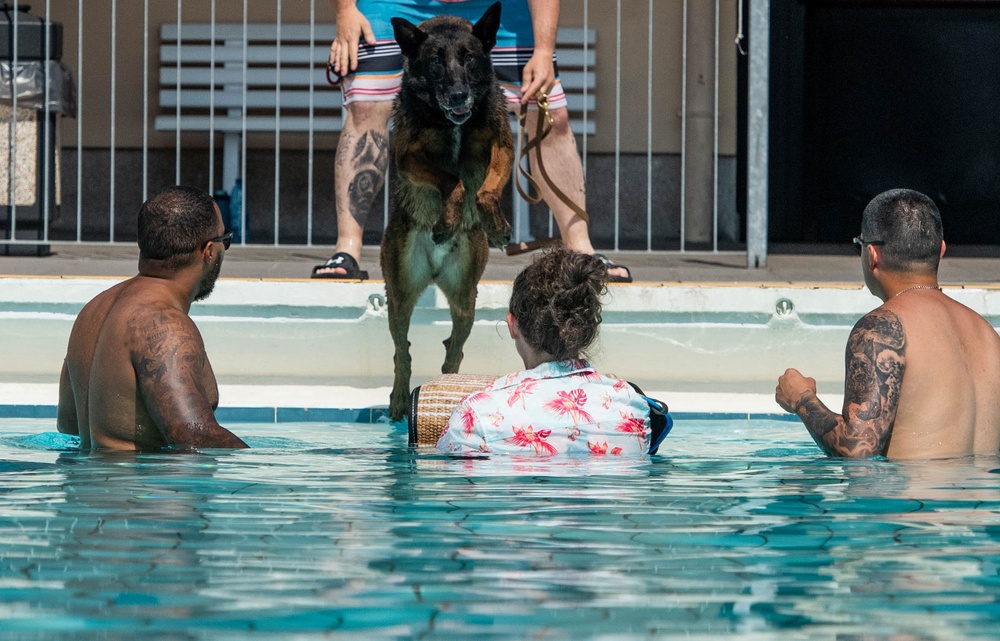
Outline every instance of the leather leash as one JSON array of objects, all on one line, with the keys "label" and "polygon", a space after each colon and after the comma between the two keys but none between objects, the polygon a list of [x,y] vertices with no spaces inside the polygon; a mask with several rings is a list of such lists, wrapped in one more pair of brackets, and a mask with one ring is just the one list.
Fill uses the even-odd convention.
[{"label": "leather leash", "polygon": [[[541,143],[550,132],[553,124],[553,119],[550,111],[547,93],[540,92],[535,96],[539,111],[535,135],[530,141],[524,144],[528,105],[523,103],[520,108],[517,141],[518,156],[517,161],[518,174],[523,175],[529,186],[528,191],[522,187],[520,179],[514,180],[517,191],[525,201],[535,205],[542,200],[535,177],[524,167],[529,152],[537,147],[536,155],[538,172],[557,198],[567,205],[583,220],[589,222],[589,215],[566,195],[551,179],[546,171],[542,157]],[[505,252],[509,257],[560,243],[560,238],[550,237],[527,242],[513,243],[506,246]],[[540,195],[531,195],[530,190]]]}]

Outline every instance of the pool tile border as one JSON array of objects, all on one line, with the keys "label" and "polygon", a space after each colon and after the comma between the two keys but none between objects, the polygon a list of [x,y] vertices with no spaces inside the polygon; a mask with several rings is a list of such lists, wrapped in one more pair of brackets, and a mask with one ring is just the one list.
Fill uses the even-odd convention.
[{"label": "pool tile border", "polygon": [[50,405],[0,405],[0,418],[48,419],[57,419],[57,407]]},{"label": "pool tile border", "polygon": [[[388,408],[383,406],[366,408],[310,408],[288,407],[222,407],[217,410],[216,415],[220,423],[270,423],[325,422],[375,423],[388,421]],[[798,416],[784,413],[749,412],[671,412],[675,420],[765,420],[798,421]],[[51,405],[0,404],[0,418],[43,419],[57,419],[57,406]]]}]

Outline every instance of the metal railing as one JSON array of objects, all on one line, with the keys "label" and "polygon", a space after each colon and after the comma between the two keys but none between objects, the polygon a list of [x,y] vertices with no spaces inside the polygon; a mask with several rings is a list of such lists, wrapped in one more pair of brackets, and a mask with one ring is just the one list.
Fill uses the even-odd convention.
[{"label": "metal railing", "polygon": [[[5,124],[6,182],[0,188],[0,253],[8,246],[71,243],[134,243],[134,211],[156,188],[180,182],[202,186],[211,192],[227,188],[219,158],[235,143],[246,211],[258,216],[270,209],[270,224],[252,226],[242,243],[274,245],[332,245],[335,227],[331,181],[317,179],[317,171],[332,177],[335,135],[317,126],[317,87],[309,83],[306,106],[285,106],[281,96],[292,64],[310,74],[322,74],[331,31],[329,1],[274,2],[270,18],[279,43],[291,24],[308,25],[312,61],[283,64],[283,47],[275,46],[273,132],[248,128],[255,92],[248,91],[249,76],[261,70],[246,36],[262,19],[256,2],[252,19],[248,0],[214,0],[153,3],[135,0],[60,0],[58,7],[48,0],[37,16],[10,11],[10,53],[0,52],[0,65],[16,71],[28,63],[62,63],[72,74],[76,92],[75,115],[56,113],[47,98],[33,114],[16,90],[1,106],[10,109]],[[759,117],[749,135],[749,220],[739,216],[735,193],[735,155],[720,153],[720,61],[725,47],[736,48],[735,33],[724,33],[721,18],[733,11],[727,22],[742,24],[743,0],[646,0],[645,7],[631,0],[627,10],[647,12],[645,51],[635,51],[642,39],[624,39],[623,0],[613,4],[584,1],[581,15],[563,15],[561,23],[596,32],[596,45],[585,37],[582,43],[582,84],[574,122],[584,163],[594,243],[601,248],[655,251],[747,251],[749,265],[762,265],[766,257],[766,211],[760,210],[760,189],[766,194],[766,176],[754,181],[761,125],[766,138],[766,73],[763,95],[751,61],[751,91],[765,99],[763,121],[757,103],[750,105],[751,118]],[[161,59],[161,25],[172,24],[179,37],[192,22],[212,25],[205,45],[211,54],[204,66],[214,87],[217,76],[239,70],[240,108],[221,107],[210,90],[207,107],[184,107],[180,45],[176,51],[173,106],[169,111],[158,103],[170,61]],[[41,60],[26,61],[20,54],[30,23],[61,22],[66,41],[75,41],[75,54],[56,61],[48,36]],[[539,224],[546,212],[529,209],[514,195],[512,215],[521,238],[553,228],[551,217]],[[217,36],[222,23],[243,25],[242,60],[216,60]],[[667,81],[675,68],[664,62],[664,15],[681,15],[680,37],[667,60],[680,59],[680,87]],[[217,124],[222,117],[240,112],[243,124],[234,143]],[[187,131],[181,123],[188,112],[209,116],[208,131]],[[306,114],[308,124],[293,130],[282,127],[282,113]],[[691,87],[690,66],[713,78],[703,89]],[[655,96],[680,97],[679,113],[660,108]],[[156,130],[157,115],[176,115],[173,131]],[[635,112],[644,101],[645,132],[637,137]],[[339,106],[323,106],[324,116],[337,120]],[[752,23],[761,33],[759,42],[766,43],[766,20]],[[43,92],[48,98],[53,74],[45,73]],[[768,0],[751,0],[751,12],[757,12]],[[600,62],[592,67],[595,46],[600,45]],[[274,165],[266,178],[256,165]],[[735,84],[735,69],[726,68],[726,77]],[[670,137],[679,138],[679,148],[671,148]],[[636,88],[646,94],[635,101]]]}]

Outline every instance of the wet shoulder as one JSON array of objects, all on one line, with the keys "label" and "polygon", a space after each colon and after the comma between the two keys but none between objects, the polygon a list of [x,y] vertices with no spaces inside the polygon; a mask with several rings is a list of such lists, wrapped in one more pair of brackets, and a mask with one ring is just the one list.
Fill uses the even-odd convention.
[{"label": "wet shoulder", "polygon": [[85,305],[78,314],[78,322],[88,323],[97,322],[102,322],[108,315],[122,295],[129,290],[132,279],[119,283],[98,294]]},{"label": "wet shoulder", "polygon": [[120,337],[125,347],[134,354],[146,352],[154,346],[160,346],[179,340],[195,339],[200,345],[201,339],[195,324],[186,313],[171,303],[154,288],[139,286],[132,286],[122,291],[108,311],[105,331]]},{"label": "wet shoulder", "polygon": [[908,300],[894,300],[882,306],[891,310],[899,320],[912,347],[931,354],[936,358],[949,358],[956,355],[965,360],[982,364],[993,360],[1000,365],[1000,337],[990,323],[976,311],[942,292],[937,292],[932,295],[912,297]]}]

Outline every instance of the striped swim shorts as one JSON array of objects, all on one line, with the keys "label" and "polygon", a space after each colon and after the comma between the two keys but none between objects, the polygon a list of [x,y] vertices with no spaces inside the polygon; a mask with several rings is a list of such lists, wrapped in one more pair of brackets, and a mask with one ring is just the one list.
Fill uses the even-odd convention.
[{"label": "striped swim shorts", "polygon": [[[495,0],[358,0],[358,8],[370,22],[377,41],[375,45],[359,44],[357,70],[339,79],[344,95],[344,104],[356,101],[392,101],[400,88],[404,58],[394,39],[390,18],[402,17],[416,24],[437,15],[446,13],[459,16],[475,23]],[[491,53],[494,70],[503,89],[508,105],[513,109],[519,104],[522,70],[534,52],[531,18],[526,0],[502,0],[501,21],[496,44]],[[556,70],[557,81],[549,93],[550,108],[566,107],[566,98]]]}]

